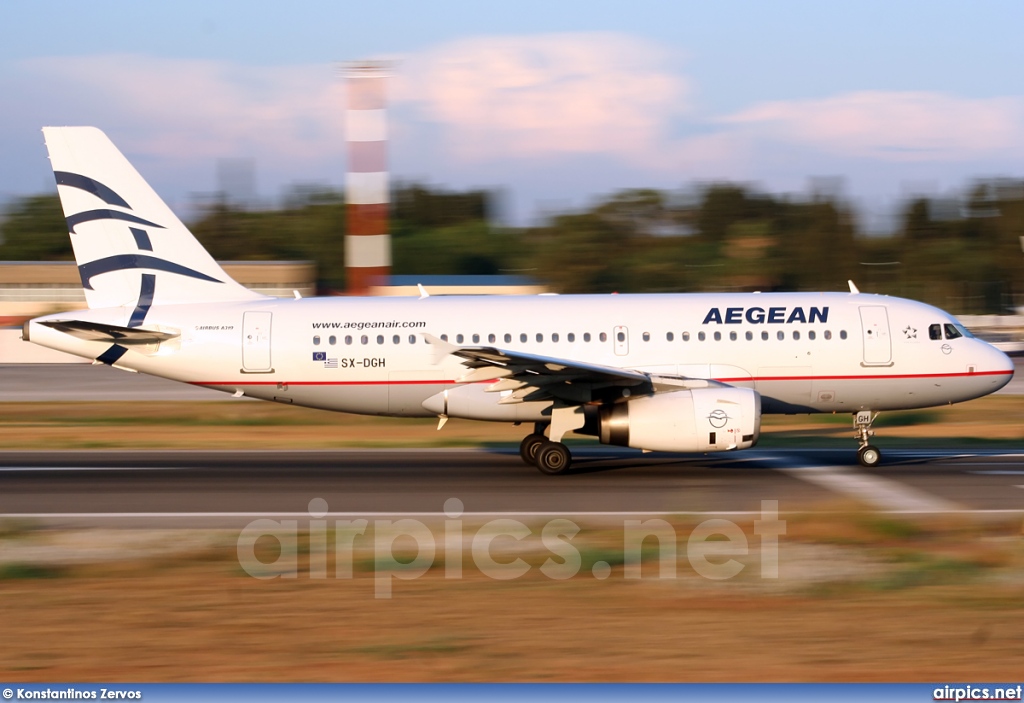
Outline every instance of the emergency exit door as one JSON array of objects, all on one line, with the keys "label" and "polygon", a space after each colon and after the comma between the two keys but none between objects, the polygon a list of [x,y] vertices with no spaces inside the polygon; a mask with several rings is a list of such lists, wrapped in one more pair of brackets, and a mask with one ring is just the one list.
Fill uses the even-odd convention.
[{"label": "emergency exit door", "polygon": [[628,330],[626,326],[616,326],[613,330],[613,335],[614,351],[616,355],[623,356],[627,355],[629,351]]},{"label": "emergency exit door", "polygon": [[256,311],[244,313],[243,318],[242,353],[242,371],[248,373],[269,373],[273,372],[271,364],[271,332],[272,316],[271,312]]}]

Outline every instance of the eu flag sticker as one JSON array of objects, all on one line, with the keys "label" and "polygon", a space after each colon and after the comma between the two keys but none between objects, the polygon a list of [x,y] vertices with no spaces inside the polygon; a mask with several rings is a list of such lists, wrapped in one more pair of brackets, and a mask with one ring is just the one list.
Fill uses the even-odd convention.
[{"label": "eu flag sticker", "polygon": [[314,351],[312,354],[312,361],[326,361],[327,357],[326,352],[318,351]]}]

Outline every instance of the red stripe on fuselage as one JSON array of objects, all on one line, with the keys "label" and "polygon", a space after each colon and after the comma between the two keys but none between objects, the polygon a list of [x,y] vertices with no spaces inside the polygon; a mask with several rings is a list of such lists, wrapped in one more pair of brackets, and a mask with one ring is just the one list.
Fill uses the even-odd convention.
[{"label": "red stripe on fuselage", "polygon": [[[841,381],[946,378],[1012,375],[1013,370],[925,374],[849,375],[799,376],[717,378],[712,380],[724,383],[786,381],[822,381],[837,380]],[[284,384],[298,386],[338,386],[379,385],[423,385],[458,384],[456,380],[411,380],[343,381],[264,381],[235,380],[231,381],[197,381],[188,383],[201,386],[236,385],[273,385]],[[496,378],[478,383],[493,383]]]}]

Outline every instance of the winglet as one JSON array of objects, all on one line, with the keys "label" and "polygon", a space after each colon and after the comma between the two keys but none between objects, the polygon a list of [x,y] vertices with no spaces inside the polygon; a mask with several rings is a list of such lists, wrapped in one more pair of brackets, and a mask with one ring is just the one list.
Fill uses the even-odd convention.
[{"label": "winglet", "polygon": [[852,280],[848,280],[848,284],[850,289],[850,293],[853,294],[859,294],[860,292],[859,290]]}]

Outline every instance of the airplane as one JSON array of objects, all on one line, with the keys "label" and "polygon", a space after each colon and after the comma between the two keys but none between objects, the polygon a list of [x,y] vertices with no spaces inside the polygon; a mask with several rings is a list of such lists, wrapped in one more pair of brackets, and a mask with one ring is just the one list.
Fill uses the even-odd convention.
[{"label": "airplane", "polygon": [[742,450],[758,443],[762,414],[850,413],[862,466],[878,465],[882,452],[870,442],[878,412],[948,405],[988,395],[1009,383],[1015,368],[1009,357],[972,334],[946,311],[912,300],[860,293],[851,282],[849,292],[495,296],[344,297],[280,299],[260,295],[232,281],[102,131],[93,127],[46,127],[43,131],[89,309],[44,316],[25,322],[22,339],[121,369],[149,374],[241,396],[348,413],[409,417],[459,418],[533,425],[520,447],[521,458],[545,474],[559,474],[571,467],[572,455],[562,440],[570,433],[596,436],[601,443],[653,451],[703,453]]}]

